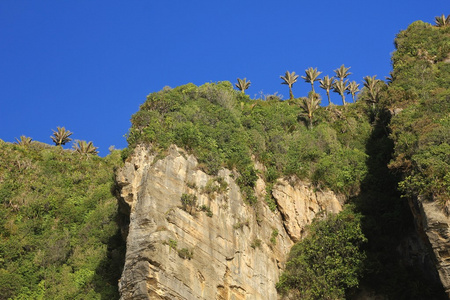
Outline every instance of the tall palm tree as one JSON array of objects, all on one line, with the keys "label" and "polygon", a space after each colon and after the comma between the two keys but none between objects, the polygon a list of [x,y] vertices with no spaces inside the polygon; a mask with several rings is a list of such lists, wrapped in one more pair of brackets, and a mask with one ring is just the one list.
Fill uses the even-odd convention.
[{"label": "tall palm tree", "polygon": [[86,141],[79,141],[78,139],[77,143],[73,146],[76,151],[81,154],[94,154],[94,155],[98,154],[98,150],[97,152],[98,147],[95,147],[91,141],[87,143]]},{"label": "tall palm tree", "polygon": [[333,91],[340,94],[342,98],[343,104],[344,105],[346,104],[344,92],[348,89],[348,80],[343,81],[339,80],[334,82]]},{"label": "tall palm tree", "polygon": [[243,80],[237,77],[237,81],[238,81],[235,85],[243,94],[247,88],[248,89],[251,84],[251,81],[247,81],[245,77]]},{"label": "tall palm tree", "polygon": [[57,146],[64,145],[72,140],[73,139],[69,138],[73,133],[67,130],[63,127],[62,128],[58,127],[57,126],[57,131],[54,131],[53,129],[53,136],[51,136],[51,138],[55,144]]},{"label": "tall palm tree", "polygon": [[331,77],[331,78],[327,75],[322,78],[319,80],[320,86],[320,88],[325,89],[327,94],[328,100],[328,104],[331,105],[330,94],[330,90],[333,88],[334,80],[335,82],[334,77]]},{"label": "tall palm tree", "polygon": [[300,75],[295,75],[295,72],[290,73],[289,71],[286,71],[285,76],[280,76],[281,80],[282,78],[284,82],[281,83],[284,84],[288,85],[289,89],[290,96],[290,100],[294,99],[294,97],[292,91],[292,86],[297,80],[299,76]]},{"label": "tall palm tree", "polygon": [[316,93],[315,92],[314,87],[314,82],[319,80],[321,80],[317,77],[323,72],[317,71],[317,68],[314,69],[311,67],[306,70],[305,69],[306,76],[301,76],[305,81],[310,83],[312,88],[312,92]]},{"label": "tall palm tree", "polygon": [[450,22],[450,16],[449,14],[446,18],[444,14],[441,15],[443,16],[439,16],[435,17],[435,26],[438,27],[442,27],[449,26]]},{"label": "tall palm tree", "polygon": [[347,94],[351,94],[353,102],[355,102],[355,95],[359,90],[359,88],[360,84],[358,84],[354,81],[353,81],[349,83],[347,90]]},{"label": "tall palm tree", "polygon": [[32,140],[32,138],[31,137],[27,137],[23,135],[19,137],[21,138],[19,139],[15,138],[16,140],[16,144],[20,145],[21,146],[27,146],[31,144]]},{"label": "tall palm tree", "polygon": [[372,103],[374,106],[379,100],[379,92],[383,84],[382,80],[378,79],[376,79],[376,75],[374,76],[367,76],[363,78],[364,82],[364,86],[367,90],[368,92],[369,100],[368,101]]},{"label": "tall palm tree", "polygon": [[343,82],[345,78],[352,74],[351,72],[348,72],[351,67],[346,68],[343,63],[343,65],[341,65],[339,69],[334,70],[334,71],[341,82]]},{"label": "tall palm tree", "polygon": [[305,97],[301,98],[300,107],[303,110],[302,115],[307,117],[308,119],[308,128],[312,130],[313,124],[313,119],[314,113],[320,106],[321,99],[319,94],[318,94],[314,92],[310,92],[308,96],[309,97]]}]

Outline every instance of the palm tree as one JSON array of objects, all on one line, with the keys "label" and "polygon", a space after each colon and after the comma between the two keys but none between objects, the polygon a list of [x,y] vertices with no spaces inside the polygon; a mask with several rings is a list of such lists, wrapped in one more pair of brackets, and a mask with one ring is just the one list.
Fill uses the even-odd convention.
[{"label": "palm tree", "polygon": [[383,84],[382,80],[376,79],[376,75],[371,77],[367,76],[363,78],[364,82],[364,86],[367,90],[368,91],[369,99],[368,101],[372,103],[374,106],[379,100],[379,92]]},{"label": "palm tree", "polygon": [[238,88],[243,94],[247,88],[248,89],[251,84],[251,81],[247,81],[245,77],[244,79],[237,78],[238,83],[235,84],[236,88]]},{"label": "palm tree", "polygon": [[442,16],[435,17],[435,26],[438,27],[442,27],[449,26],[450,22],[450,16],[449,14],[446,18],[444,14],[442,14]]},{"label": "palm tree", "polygon": [[51,136],[51,138],[55,144],[57,146],[64,145],[72,140],[73,139],[69,138],[73,133],[67,130],[63,127],[62,128],[58,127],[57,126],[57,131],[54,131],[53,129],[53,136]]},{"label": "palm tree", "polygon": [[85,141],[79,141],[79,139],[75,145],[73,146],[76,151],[81,154],[94,154],[94,155],[98,154],[98,150],[97,152],[98,147],[95,147],[91,141],[88,143]]},{"label": "palm tree", "polygon": [[355,95],[359,90],[359,88],[360,84],[358,84],[354,81],[353,81],[349,83],[347,90],[347,94],[351,94],[352,96],[353,102],[355,102]]},{"label": "palm tree", "polygon": [[301,76],[305,81],[311,83],[312,91],[313,92],[315,93],[314,86],[314,82],[319,80],[321,80],[317,77],[323,72],[317,71],[317,68],[314,69],[311,67],[306,70],[305,69],[306,76]]},{"label": "palm tree", "polygon": [[308,128],[312,130],[314,113],[320,106],[320,101],[321,103],[320,95],[314,92],[310,92],[308,96],[309,97],[305,97],[301,98],[300,107],[303,110],[302,115],[306,116],[308,119]]},{"label": "palm tree", "polygon": [[284,82],[281,83],[284,84],[288,85],[289,89],[290,96],[290,100],[294,99],[294,97],[292,91],[292,85],[296,82],[299,75],[295,75],[295,72],[290,73],[289,71],[286,71],[285,76],[280,76],[281,80],[282,78]]},{"label": "palm tree", "polygon": [[334,73],[335,71],[337,77],[339,78],[341,82],[343,82],[345,78],[352,74],[351,72],[348,72],[351,67],[346,68],[343,63],[343,65],[341,65],[339,69],[334,70]]},{"label": "palm tree", "polygon": [[339,80],[334,82],[333,91],[340,94],[342,98],[343,104],[344,105],[346,104],[344,92],[348,89],[348,80],[344,81]]},{"label": "palm tree", "polygon": [[320,88],[325,89],[327,94],[328,100],[328,104],[331,105],[330,94],[330,90],[333,88],[334,80],[335,82],[334,77],[331,77],[331,78],[327,75],[322,78],[319,80],[320,86]]},{"label": "palm tree", "polygon": [[16,144],[20,145],[21,146],[27,146],[31,144],[32,140],[32,138],[31,137],[27,137],[23,135],[19,137],[21,138],[19,139],[15,138],[16,140]]}]

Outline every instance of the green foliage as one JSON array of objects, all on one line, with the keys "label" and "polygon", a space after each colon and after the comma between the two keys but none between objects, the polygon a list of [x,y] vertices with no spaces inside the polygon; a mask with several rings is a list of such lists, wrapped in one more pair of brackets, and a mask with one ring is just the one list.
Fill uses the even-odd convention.
[{"label": "green foliage", "polygon": [[197,200],[197,196],[193,194],[187,194],[183,193],[181,197],[182,209],[191,214],[193,214],[195,211]]},{"label": "green foliage", "polygon": [[177,251],[179,256],[180,257],[184,259],[188,259],[189,260],[193,258],[193,250],[189,250],[188,248],[183,248]]},{"label": "green foliage", "polygon": [[250,246],[254,249],[259,248],[261,248],[262,242],[260,239],[254,239],[251,244]]},{"label": "green foliage", "polygon": [[276,245],[276,239],[279,233],[277,229],[273,229],[272,233],[271,234],[270,242],[274,245]]},{"label": "green foliage", "polygon": [[340,214],[328,216],[325,220],[314,220],[309,229],[309,235],[291,249],[286,267],[276,288],[282,293],[293,295],[298,299],[344,299],[346,289],[358,286],[358,279],[362,272],[363,262],[365,255],[360,249],[361,245],[366,241],[361,229],[361,215],[353,211],[348,205]]},{"label": "green foliage", "polygon": [[[345,193],[356,191],[365,173],[365,142],[370,133],[371,128],[364,104],[354,104],[347,107],[334,107],[328,110],[318,107],[317,103],[303,108],[297,99],[290,101],[274,101],[251,100],[245,95],[234,90],[228,81],[218,83],[208,83],[199,87],[191,84],[150,94],[140,110],[132,118],[133,125],[128,134],[128,141],[130,150],[139,143],[151,144],[162,152],[172,143],[187,150],[198,158],[201,168],[211,174],[216,174],[223,167],[236,169],[239,173],[236,179],[248,203],[256,203],[256,198],[252,190],[259,175],[271,182],[279,177],[295,175],[301,179],[313,178],[314,182],[321,186]],[[213,195],[221,183],[209,182],[203,192]],[[254,159],[265,165],[267,171],[262,174],[254,170]],[[327,165],[337,161],[338,165],[333,168],[334,173],[326,172]],[[268,197],[267,199],[272,210],[276,207],[274,202]],[[314,122],[317,126],[308,131],[308,126]],[[302,115],[307,119],[306,126],[302,121]]]},{"label": "green foliage", "polygon": [[111,193],[113,185],[113,169],[120,164],[120,151],[113,151],[108,157],[102,158],[96,156],[89,160],[79,160],[73,151],[51,146],[37,142],[32,142],[26,147],[12,144],[0,143],[0,154],[2,162],[0,168],[0,299],[118,299],[117,283],[123,262],[124,246],[116,223],[117,209],[117,201]]},{"label": "green foliage", "polygon": [[212,217],[213,215],[213,214],[209,206],[205,205],[201,205],[203,206],[200,206],[200,210],[204,212],[206,212],[206,214],[208,217]]},{"label": "green foliage", "polygon": [[408,29],[398,34],[396,40],[397,49],[393,56],[394,69],[392,82],[389,86],[383,104],[393,107],[403,107],[403,111],[392,118],[391,127],[392,132],[391,137],[395,144],[394,158],[390,164],[391,168],[403,172],[405,178],[399,185],[404,194],[410,197],[421,195],[430,200],[436,200],[440,202],[445,210],[450,214],[450,183],[448,174],[450,173],[450,140],[449,136],[450,120],[450,64],[446,61],[449,57],[450,49],[450,26],[435,27],[420,20],[410,25]]},{"label": "green foliage", "polygon": [[56,146],[64,145],[72,140],[70,137],[73,133],[68,130],[65,129],[65,127],[57,127],[57,131],[53,130],[53,134],[51,137],[52,141],[54,142]]}]

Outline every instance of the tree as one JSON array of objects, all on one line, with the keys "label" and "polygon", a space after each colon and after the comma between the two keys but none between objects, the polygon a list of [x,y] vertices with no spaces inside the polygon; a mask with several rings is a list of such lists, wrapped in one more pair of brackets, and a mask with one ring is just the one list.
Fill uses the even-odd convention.
[{"label": "tree", "polygon": [[302,115],[306,116],[308,120],[308,128],[312,130],[313,124],[313,119],[314,113],[320,106],[321,99],[319,94],[312,92],[310,92],[308,96],[309,97],[305,97],[301,98],[300,107],[303,110]]},{"label": "tree", "polygon": [[353,102],[355,102],[355,95],[359,90],[359,88],[360,84],[358,84],[354,81],[353,81],[349,83],[347,90],[347,94],[351,94]]},{"label": "tree", "polygon": [[375,103],[378,103],[379,99],[379,93],[383,84],[382,80],[376,79],[376,75],[371,77],[367,76],[363,78],[364,82],[364,86],[367,90],[369,98],[368,101],[375,105]]},{"label": "tree", "polygon": [[286,71],[285,76],[280,76],[281,80],[282,78],[284,82],[281,83],[284,84],[288,85],[289,89],[290,96],[290,100],[294,99],[294,97],[292,91],[292,86],[297,80],[299,76],[300,75],[295,75],[295,72],[290,73],[289,71]]},{"label": "tree", "polygon": [[321,88],[326,90],[327,95],[328,99],[328,104],[331,105],[330,95],[330,91],[333,87],[334,83],[334,77],[331,77],[331,78],[327,75],[322,78],[319,80],[320,86]]},{"label": "tree", "polygon": [[277,288],[280,293],[290,295],[294,299],[344,299],[346,289],[358,286],[358,279],[362,274],[365,255],[359,248],[367,241],[361,229],[361,215],[353,211],[351,207],[347,207],[337,215],[331,215],[323,220],[315,219],[309,228],[308,236],[293,246],[290,252],[286,267],[277,284]]},{"label": "tree", "polygon": [[311,67],[306,70],[305,69],[306,76],[301,76],[305,81],[310,83],[312,88],[312,92],[316,93],[315,92],[314,87],[314,82],[320,80],[318,77],[322,72],[317,71],[317,68],[314,69]]},{"label": "tree", "polygon": [[348,72],[351,67],[346,68],[343,63],[343,65],[341,65],[339,69],[334,70],[334,71],[341,82],[343,82],[345,78],[352,74],[351,72]]},{"label": "tree", "polygon": [[346,104],[344,92],[348,89],[348,80],[344,81],[338,80],[340,81],[335,81],[333,87],[333,92],[335,92],[340,94],[342,98],[343,104],[344,105]]},{"label": "tree", "polygon": [[57,127],[57,131],[54,131],[53,129],[53,136],[51,136],[51,138],[55,144],[57,146],[64,145],[72,140],[73,139],[69,138],[73,133],[67,130],[63,127]]},{"label": "tree", "polygon": [[444,14],[441,15],[443,16],[439,16],[435,17],[435,26],[438,27],[442,27],[449,26],[450,22],[450,16],[449,14],[446,18]]},{"label": "tree", "polygon": [[243,94],[247,88],[248,89],[251,84],[251,81],[247,81],[245,77],[243,80],[237,77],[237,81],[238,81],[235,85]]},{"label": "tree", "polygon": [[32,138],[31,137],[27,137],[23,135],[19,137],[21,138],[19,139],[15,138],[16,140],[16,144],[20,145],[21,146],[27,146],[31,144],[32,140]]},{"label": "tree", "polygon": [[98,150],[97,152],[98,147],[95,147],[91,141],[87,143],[86,141],[80,141],[78,140],[76,144],[73,146],[76,151],[81,154],[91,154],[95,155],[98,154]]}]

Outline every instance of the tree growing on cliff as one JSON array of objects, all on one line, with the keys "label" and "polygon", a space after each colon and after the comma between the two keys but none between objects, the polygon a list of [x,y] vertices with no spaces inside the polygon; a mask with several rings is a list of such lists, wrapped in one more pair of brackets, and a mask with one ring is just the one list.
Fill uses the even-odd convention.
[{"label": "tree growing on cliff", "polygon": [[288,294],[295,299],[313,300],[318,299],[345,299],[345,289],[358,286],[358,279],[362,272],[365,255],[359,248],[367,241],[361,230],[361,215],[354,212],[352,206],[347,206],[343,211],[336,215],[331,215],[323,220],[314,220],[309,229],[309,235],[304,239],[292,247],[285,270],[277,284],[278,291],[283,294]]},{"label": "tree growing on cliff", "polygon": [[328,105],[331,105],[330,95],[330,91],[333,87],[334,83],[334,77],[331,77],[331,78],[327,75],[323,77],[324,78],[319,80],[320,86],[320,88],[325,89],[326,91],[327,96],[328,100]]},{"label": "tree growing on cliff", "polygon": [[248,89],[251,84],[251,81],[247,81],[245,77],[244,79],[237,78],[237,82],[238,81],[235,85],[243,94],[247,88]]},{"label": "tree growing on cliff", "polygon": [[300,75],[296,75],[295,72],[292,72],[286,71],[285,76],[281,76],[279,77],[283,80],[282,84],[284,84],[288,85],[289,88],[290,100],[294,99],[293,93],[292,90],[292,86],[297,80],[299,76]]},{"label": "tree growing on cliff", "polygon": [[69,138],[73,133],[68,130],[65,129],[65,127],[57,127],[57,131],[53,130],[53,136],[51,136],[52,141],[54,142],[56,146],[64,145],[72,140],[73,139]]},{"label": "tree growing on cliff", "polygon": [[314,69],[311,67],[306,70],[305,71],[306,76],[300,76],[306,81],[304,82],[308,82],[311,84],[312,92],[316,93],[315,92],[314,87],[314,82],[319,80],[318,76],[323,72],[317,71],[317,68]]},{"label": "tree growing on cliff", "polygon": [[320,107],[320,104],[321,100],[320,95],[311,91],[308,96],[308,97],[301,98],[300,107],[302,110],[302,116],[306,117],[309,129],[312,129],[313,125],[313,119],[315,111]]}]

